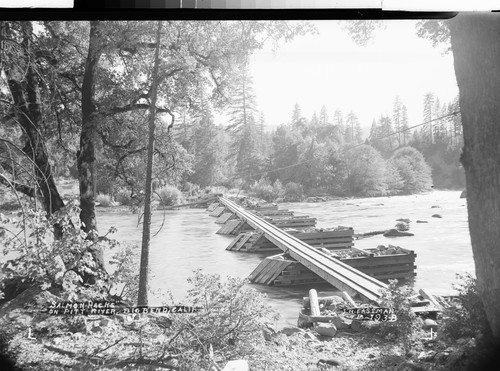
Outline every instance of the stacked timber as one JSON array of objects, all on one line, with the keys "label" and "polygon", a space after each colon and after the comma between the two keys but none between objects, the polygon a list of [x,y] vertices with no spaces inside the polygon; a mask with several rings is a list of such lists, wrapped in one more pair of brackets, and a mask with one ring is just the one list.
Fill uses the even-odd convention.
[{"label": "stacked timber", "polygon": [[289,228],[302,229],[310,227],[314,227],[316,224],[316,219],[308,216],[292,216],[288,217],[278,218],[265,217],[261,218],[279,228]]},{"label": "stacked timber", "polygon": [[219,217],[226,212],[228,212],[228,210],[223,206],[219,206],[212,211],[209,215],[215,217]]},{"label": "stacked timber", "polygon": [[[347,249],[353,246],[353,230],[350,228],[340,227],[339,229],[323,230],[318,230],[314,229],[307,231],[301,231],[294,229],[286,231],[298,239],[316,248],[325,248],[330,250]],[[281,251],[279,247],[275,245],[265,237],[264,233],[260,231],[255,231],[252,236],[248,236],[248,231],[237,236],[229,245],[225,250],[245,252],[259,252]]]},{"label": "stacked timber", "polygon": [[[377,255],[373,252],[352,248],[348,250],[342,250],[333,252],[326,249],[321,249],[325,254],[338,259],[344,263],[358,270],[379,280],[385,280],[397,278],[411,278],[416,276],[414,263],[416,254],[412,251],[400,248],[399,253],[395,254]],[[291,286],[315,283],[324,281],[320,277],[298,262],[292,259],[285,254],[281,254],[266,258],[250,275],[250,282],[278,286]],[[260,272],[267,267],[274,267],[268,269],[273,272],[262,282]],[[286,266],[281,267],[274,263],[279,260],[286,262]]]},{"label": "stacked timber", "polygon": [[290,264],[294,264],[294,261],[290,259],[285,257],[283,253],[275,256],[269,257],[259,264],[259,266],[250,274],[249,279],[251,282],[264,284],[268,285],[272,285],[274,281]]},{"label": "stacked timber", "polygon": [[316,229],[300,231],[292,230],[286,231],[295,237],[311,246],[321,248],[331,249],[333,250],[350,248],[354,245],[353,240],[354,232],[352,228],[339,227],[332,229]]},{"label": "stacked timber", "polygon": [[416,276],[416,271],[415,261],[416,255],[413,251],[390,245],[388,249],[383,245],[375,249],[357,249],[353,247],[348,250],[340,250],[333,252],[329,252],[330,255],[357,269],[364,273],[380,280],[399,279],[410,279]]},{"label": "stacked timber", "polygon": [[277,286],[285,286],[300,285],[323,282],[323,279],[302,265],[285,254],[280,254],[274,256],[268,257],[261,262],[254,271],[250,274],[249,278],[250,282],[254,283]]},{"label": "stacked timber", "polygon": [[230,212],[226,212],[224,213],[218,217],[218,219],[214,222],[217,224],[224,224],[228,221],[234,219],[238,218],[237,217],[236,215]]},{"label": "stacked timber", "polygon": [[270,217],[290,217],[294,215],[294,212],[287,209],[263,209],[265,210],[259,209],[250,209],[252,210],[248,210],[258,216],[263,217],[267,216]]},{"label": "stacked timber", "polygon": [[245,231],[253,231],[253,228],[247,224],[245,220],[237,219],[231,219],[221,226],[221,228],[215,233],[223,235],[237,235]]}]

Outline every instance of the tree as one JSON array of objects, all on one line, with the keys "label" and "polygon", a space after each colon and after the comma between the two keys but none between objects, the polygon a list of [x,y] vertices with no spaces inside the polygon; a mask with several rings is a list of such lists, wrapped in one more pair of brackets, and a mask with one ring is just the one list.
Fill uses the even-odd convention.
[{"label": "tree", "polygon": [[280,178],[281,183],[285,184],[289,182],[297,182],[295,164],[299,163],[300,151],[300,145],[302,141],[302,136],[289,125],[281,124],[274,132],[272,136],[272,143],[273,151],[271,159],[272,159],[272,169],[278,169],[271,172],[270,175],[272,182]]},{"label": "tree", "polygon": [[409,125],[407,109],[405,105],[402,105],[401,110],[401,119],[400,117],[401,123],[400,121],[402,131],[401,135],[403,139],[403,146],[405,146],[408,144],[411,133],[409,129]]},{"label": "tree", "polygon": [[153,71],[151,75],[152,82],[151,89],[151,105],[149,112],[148,129],[149,127],[146,179],[144,206],[144,215],[142,241],[138,297],[137,301],[139,306],[147,306],[148,302],[148,280],[149,258],[149,253],[151,218],[152,183],[153,173],[153,157],[155,149],[155,129],[157,92],[158,88],[159,54],[161,38],[162,21],[158,21],[156,40],[156,45],[153,66]]},{"label": "tree", "polygon": [[300,107],[298,103],[296,103],[294,107],[292,115],[291,124],[292,128],[298,132],[301,133],[306,130],[306,119],[302,116],[302,112]]},{"label": "tree", "polygon": [[433,119],[437,116],[434,110],[435,106],[435,97],[433,93],[427,93],[424,97],[424,105],[423,118],[424,122],[429,125],[422,127],[422,132],[424,136],[431,145],[434,143],[434,138]]},{"label": "tree", "polygon": [[[0,50],[0,69],[6,75],[7,86],[2,87],[8,90],[9,94],[2,93],[1,102],[6,115],[2,118],[18,124],[20,138],[19,143],[22,148],[17,147],[23,155],[23,161],[27,160],[27,164],[20,166],[34,169],[34,176],[30,183],[24,184],[18,183],[15,178],[16,167],[10,158],[12,142],[7,146],[11,149],[6,153],[2,153],[1,162],[1,170],[9,175],[0,176],[0,183],[33,198],[40,196],[47,216],[52,215],[63,207],[64,203],[56,187],[54,176],[43,134],[45,128],[42,108],[44,104],[42,97],[47,91],[47,85],[42,83],[43,73],[40,68],[48,63],[45,59],[48,58],[46,51],[37,41],[33,31],[33,24],[28,21],[20,22],[1,22],[1,38],[5,47]],[[62,231],[56,223],[54,233],[56,238],[62,237]]]},{"label": "tree", "polygon": [[431,169],[427,164],[422,154],[414,148],[408,146],[396,150],[390,159],[390,161],[397,171],[402,181],[402,192],[409,194],[430,190],[432,182],[431,173]]},{"label": "tree", "polygon": [[[498,143],[500,136],[500,126],[496,123],[500,113],[498,108],[500,79],[497,62],[500,58],[500,44],[497,37],[500,31],[499,15],[495,13],[460,14],[448,22],[432,20],[418,22],[417,27],[417,34],[430,40],[434,46],[444,46],[445,50],[452,50],[458,87],[460,91],[460,111],[462,120],[464,139],[464,147],[461,159],[466,174],[469,227],[476,271],[478,290],[485,309],[493,336],[500,341],[500,263],[500,251],[497,247],[500,236],[500,197],[497,191],[500,185],[500,150]],[[365,41],[370,38],[373,31],[365,32],[356,26],[349,30],[355,41]]]},{"label": "tree", "polygon": [[500,56],[500,44],[498,37],[500,30],[499,14],[461,14],[450,21],[451,41],[457,80],[460,92],[460,107],[463,126],[464,146],[461,160],[465,170],[467,186],[467,201],[469,217],[469,227],[476,271],[478,290],[485,309],[493,336],[500,340],[500,267],[500,250],[497,245],[500,240],[500,196],[498,192],[500,185],[500,148],[498,144],[500,136],[500,127],[497,120],[500,115],[499,99],[500,73],[498,67]]},{"label": "tree", "polygon": [[379,152],[374,148],[368,145],[362,145],[347,151],[344,155],[344,161],[346,169],[345,187],[351,196],[378,196],[385,195],[387,191],[386,176],[386,167],[385,162]]},{"label": "tree", "polygon": [[403,105],[399,96],[395,96],[397,97],[394,99],[393,108],[393,114],[392,118],[397,136],[396,134],[398,146],[399,148],[404,140],[403,123]]},{"label": "tree", "polygon": [[232,93],[232,99],[229,110],[230,118],[230,124],[226,129],[232,134],[233,140],[233,155],[236,159],[236,165],[239,176],[243,178],[252,174],[260,172],[262,165],[262,160],[260,154],[260,144],[259,146],[260,129],[257,122],[257,109],[253,87],[252,79],[247,65],[245,64],[240,70],[236,77],[235,86]]},{"label": "tree", "polygon": [[358,117],[351,111],[346,117],[346,125],[345,138],[345,142],[356,143],[362,143],[362,132],[359,121]]}]

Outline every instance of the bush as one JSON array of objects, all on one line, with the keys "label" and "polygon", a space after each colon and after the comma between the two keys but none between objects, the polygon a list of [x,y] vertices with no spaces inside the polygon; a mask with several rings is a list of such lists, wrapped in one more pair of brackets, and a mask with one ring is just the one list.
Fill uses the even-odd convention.
[{"label": "bush", "polygon": [[470,273],[463,275],[457,274],[457,278],[462,282],[454,285],[454,289],[458,291],[458,301],[457,305],[447,308],[443,312],[443,332],[453,338],[457,339],[463,337],[476,337],[478,330],[483,336],[490,337],[490,330],[485,311],[477,290],[476,280]]},{"label": "bush", "polygon": [[270,202],[274,201],[275,197],[274,191],[273,187],[270,182],[269,179],[265,179],[263,178],[257,182],[254,183],[250,188],[250,194],[255,197],[262,199],[268,202]]},{"label": "bush", "polygon": [[304,190],[302,185],[294,182],[290,182],[285,185],[285,189],[284,194],[285,201],[297,202],[302,200],[304,196]]},{"label": "bush", "polygon": [[281,197],[285,194],[285,190],[279,180],[276,180],[273,185],[268,178],[263,178],[256,182],[250,187],[250,194],[255,197],[262,199],[268,202],[272,202]]},{"label": "bush", "polygon": [[414,314],[411,308],[411,299],[415,294],[414,290],[408,286],[398,286],[398,280],[389,280],[389,285],[387,290],[383,294],[381,300],[381,306],[393,308],[393,309],[398,319],[394,322],[382,322],[380,326],[381,331],[392,333],[402,342],[404,350],[406,354],[411,350],[413,341],[414,341],[418,332],[422,326],[422,320]]},{"label": "bush", "polygon": [[207,350],[211,349],[220,358],[229,356],[233,359],[247,355],[252,352],[252,347],[262,341],[262,331],[265,320],[277,319],[277,315],[272,312],[271,306],[267,304],[265,295],[246,285],[246,280],[228,277],[226,281],[222,281],[220,276],[215,274],[204,274],[198,269],[193,276],[187,280],[194,287],[188,291],[187,299],[191,304],[200,308],[200,312],[190,315],[180,314],[171,318],[176,327],[194,330],[183,331],[174,344],[176,348],[183,349],[182,365],[181,369],[202,369],[210,367],[210,361]]},{"label": "bush", "polygon": [[96,198],[96,202],[100,204],[98,205],[104,207],[109,207],[113,205],[110,195],[104,194],[98,194]]},{"label": "bush", "polygon": [[[19,234],[19,238],[13,239],[11,234],[6,233],[0,234],[0,243],[5,254],[12,253],[17,257],[2,265],[3,273],[0,277],[0,286],[18,280],[37,286],[45,290],[51,287],[63,288],[64,292],[63,300],[72,300],[83,295],[98,295],[99,288],[103,286],[108,276],[106,272],[97,265],[97,259],[92,252],[101,250],[106,247],[113,247],[117,245],[116,241],[103,238],[96,243],[87,238],[87,234],[83,232],[77,222],[80,209],[72,205],[68,205],[47,219],[43,210],[26,209],[21,218],[16,220],[3,217],[0,213],[0,223],[7,227],[14,225],[13,229],[30,231],[30,234]],[[80,285],[86,278],[93,278],[95,283],[88,291]],[[62,230],[62,238],[55,240],[52,234],[56,222]],[[111,228],[109,233],[113,232],[115,228]]]},{"label": "bush", "polygon": [[183,202],[184,198],[182,193],[177,187],[170,185],[166,185],[165,187],[161,188],[156,191],[156,195],[158,198],[160,207],[165,207],[177,205]]},{"label": "bush", "polygon": [[131,192],[124,188],[120,188],[115,194],[115,201],[116,201],[121,205],[126,206],[130,206],[134,204],[133,200],[131,197]]}]

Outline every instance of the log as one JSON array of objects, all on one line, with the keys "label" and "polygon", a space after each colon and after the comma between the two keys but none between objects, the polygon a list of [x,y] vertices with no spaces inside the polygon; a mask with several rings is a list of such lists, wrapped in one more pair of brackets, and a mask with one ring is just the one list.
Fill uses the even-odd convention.
[{"label": "log", "polygon": [[201,200],[198,201],[185,204],[176,205],[163,207],[159,208],[162,210],[172,210],[177,209],[183,207],[187,207],[201,204],[205,204],[211,201],[217,200],[217,197],[212,197],[214,198],[210,198]]},{"label": "log", "polygon": [[319,317],[320,315],[320,310],[319,305],[317,291],[314,289],[309,290],[310,308],[311,306],[310,312],[312,317]]},{"label": "log", "polygon": [[437,309],[441,310],[443,309],[441,305],[434,297],[434,296],[429,293],[424,289],[420,289],[419,292],[421,296],[425,299],[429,300]]},{"label": "log", "polygon": [[345,300],[353,307],[357,307],[356,303],[354,301],[351,297],[346,291],[342,291],[342,294]]}]

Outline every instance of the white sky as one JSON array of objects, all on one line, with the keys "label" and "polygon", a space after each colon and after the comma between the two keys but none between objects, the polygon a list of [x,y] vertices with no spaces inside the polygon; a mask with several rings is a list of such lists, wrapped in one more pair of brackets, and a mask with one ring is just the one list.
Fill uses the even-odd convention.
[{"label": "white sky", "polygon": [[274,54],[270,46],[256,53],[252,59],[251,66],[254,82],[254,91],[257,99],[258,109],[263,111],[268,129],[272,129],[282,123],[289,122],[295,102],[300,104],[303,116],[308,119],[325,104],[330,118],[338,107],[345,114],[351,110],[356,113],[363,127],[370,127],[373,119],[383,114],[391,115],[394,98],[398,94],[408,109],[410,125],[422,123],[423,97],[426,92],[434,92],[441,102],[450,102],[458,93],[451,53],[443,56],[442,49],[432,47],[430,41],[418,38],[415,27],[416,21],[404,20],[387,21],[387,29],[376,31],[375,38],[364,47],[358,47],[341,27],[338,21],[314,21],[320,34],[296,37],[291,43],[282,44]]}]

